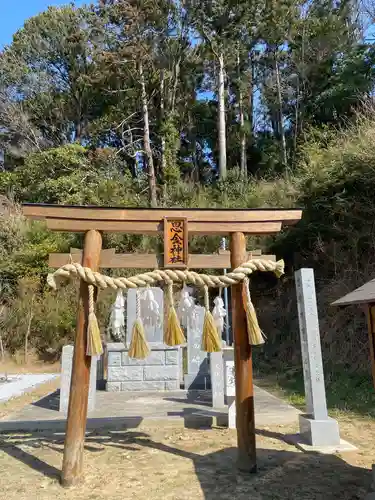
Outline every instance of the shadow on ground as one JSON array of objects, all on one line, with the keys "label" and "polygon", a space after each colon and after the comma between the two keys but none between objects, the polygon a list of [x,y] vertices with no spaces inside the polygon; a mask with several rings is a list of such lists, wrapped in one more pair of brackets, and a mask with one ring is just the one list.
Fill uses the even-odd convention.
[{"label": "shadow on ground", "polygon": [[51,410],[59,411],[60,391],[59,389],[51,393],[44,397],[36,401],[31,403],[32,406],[35,406]]},{"label": "shadow on ground", "polygon": [[[87,436],[85,447],[86,453],[97,453],[109,448],[116,448],[121,452],[134,453],[134,460],[137,461],[137,453],[147,448],[156,450],[192,461],[205,500],[269,500],[283,499],[288,500],[361,500],[369,489],[371,481],[371,474],[369,470],[351,466],[337,456],[262,448],[257,448],[258,474],[239,473],[236,464],[237,449],[232,447],[202,455],[185,450],[183,444],[179,447],[152,440],[149,434],[138,431],[111,431],[105,430],[91,433]],[[62,455],[63,435],[54,433],[40,433],[1,434],[0,439],[0,450],[47,477],[57,479],[61,472],[34,455],[33,450],[41,447],[48,448]],[[282,434],[259,429],[258,435],[268,438],[282,440]],[[173,492],[168,492],[168,498],[180,498],[170,496]],[[137,472],[142,474],[141,464]],[[185,487],[188,492],[189,483]]]}]

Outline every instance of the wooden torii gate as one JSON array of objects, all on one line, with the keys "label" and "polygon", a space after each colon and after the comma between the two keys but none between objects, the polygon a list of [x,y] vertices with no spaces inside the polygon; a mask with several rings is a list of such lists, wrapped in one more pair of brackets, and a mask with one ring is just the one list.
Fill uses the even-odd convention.
[{"label": "wooden torii gate", "polygon": [[[23,214],[28,218],[45,220],[48,228],[54,231],[85,232],[82,265],[96,271],[100,266],[105,267],[105,259],[112,261],[111,267],[145,267],[157,267],[161,264],[153,254],[145,256],[123,254],[120,258],[121,263],[115,266],[116,255],[110,251],[102,250],[102,232],[122,232],[130,234],[149,234],[153,235],[163,232],[166,219],[184,219],[190,235],[230,235],[230,261],[224,253],[226,267],[236,268],[247,260],[246,241],[245,235],[266,235],[279,233],[283,225],[293,225],[301,219],[302,211],[297,209],[284,210],[280,209],[175,209],[116,208],[85,206],[66,206],[39,204],[23,204]],[[86,428],[89,382],[91,358],[86,355],[86,334],[88,315],[88,287],[87,282],[81,281],[69,403],[61,481],[64,486],[75,485],[82,478],[84,442]],[[246,326],[246,316],[242,298],[242,285],[232,285],[232,319],[234,347],[236,399],[236,419],[238,454],[238,465],[241,471],[256,472],[256,458],[252,358],[252,350],[249,344]],[[210,259],[212,268],[221,268],[212,256],[187,256],[185,264],[189,265],[199,257],[201,261],[196,267],[209,267],[209,263],[202,265],[202,259]],[[57,254],[50,257],[50,264],[54,266],[66,263],[64,254]]]}]

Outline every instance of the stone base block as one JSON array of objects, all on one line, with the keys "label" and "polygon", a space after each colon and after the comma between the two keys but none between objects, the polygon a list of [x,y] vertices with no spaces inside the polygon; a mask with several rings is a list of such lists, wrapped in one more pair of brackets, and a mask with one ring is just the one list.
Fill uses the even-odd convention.
[{"label": "stone base block", "polygon": [[325,420],[314,420],[308,415],[299,415],[299,424],[301,437],[308,445],[316,447],[335,446],[340,444],[340,438],[338,422],[335,420],[329,417]]},{"label": "stone base block", "polygon": [[143,379],[146,381],[161,381],[178,380],[179,372],[178,365],[167,365],[165,366],[145,366],[144,371]]},{"label": "stone base block", "polygon": [[302,451],[307,452],[313,453],[328,454],[333,455],[331,454],[350,452],[357,451],[356,447],[348,442],[340,438],[340,443],[336,445],[326,446],[313,446],[306,443],[302,438],[300,434],[293,434],[291,435],[286,435],[284,438],[285,441],[295,446]]},{"label": "stone base block", "polygon": [[120,392],[121,390],[121,382],[111,382],[107,381],[106,384],[106,391],[109,392]]},{"label": "stone base block", "polygon": [[211,382],[209,374],[186,374],[184,377],[184,386],[185,390],[202,390],[211,389]]},{"label": "stone base block", "polygon": [[165,381],[142,381],[126,381],[121,383],[121,391],[165,391]]},{"label": "stone base block", "polygon": [[141,381],[136,381],[114,382],[107,381],[106,388],[107,392],[134,391],[171,391],[179,389],[179,380],[159,381],[147,381],[143,380]]},{"label": "stone base block", "polygon": [[180,384],[179,380],[171,380],[165,382],[165,390],[170,391],[179,390],[180,388]]},{"label": "stone base block", "polygon": [[107,381],[106,390],[110,392],[127,391],[158,391],[179,390],[181,368],[179,364],[179,348],[175,346],[171,347],[158,343],[150,343],[151,353],[144,359],[137,359],[129,358],[128,349],[121,343],[107,343],[108,360]]}]

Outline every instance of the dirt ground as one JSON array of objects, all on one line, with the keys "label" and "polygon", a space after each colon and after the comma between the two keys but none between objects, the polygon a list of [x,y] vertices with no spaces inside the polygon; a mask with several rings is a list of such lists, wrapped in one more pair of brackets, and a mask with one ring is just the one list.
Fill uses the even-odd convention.
[{"label": "dirt ground", "polygon": [[28,363],[24,363],[23,358],[16,356],[12,359],[7,359],[0,362],[0,373],[11,374],[36,373],[60,373],[60,362],[50,363],[46,363],[43,361],[38,361],[35,355],[30,354]]},{"label": "dirt ground", "polygon": [[[275,426],[266,428],[258,425],[257,438],[258,473],[249,475],[236,472],[236,436],[234,431],[219,428],[202,430],[167,427],[161,428],[141,427],[135,430],[91,433],[86,440],[84,464],[85,479],[82,485],[69,489],[63,489],[58,482],[62,459],[63,435],[40,433],[0,435],[0,500],[71,500],[75,499],[100,500],[104,499],[119,500],[135,499],[170,500],[225,500],[293,499],[314,500],[346,500],[363,499],[371,484],[371,466],[374,458],[375,420],[352,420],[343,418],[340,422],[342,437],[359,447],[358,451],[338,456],[303,453],[283,441],[283,435],[297,431],[296,427]],[[34,392],[0,407],[0,414],[4,417],[8,413],[46,394],[54,388],[51,383],[40,387]]]}]

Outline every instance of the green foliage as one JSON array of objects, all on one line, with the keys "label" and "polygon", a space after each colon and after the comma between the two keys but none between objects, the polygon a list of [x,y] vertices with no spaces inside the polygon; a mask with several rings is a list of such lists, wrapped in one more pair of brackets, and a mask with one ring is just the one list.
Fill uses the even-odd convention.
[{"label": "green foliage", "polygon": [[[50,7],[44,12],[26,21],[24,26],[14,35],[12,44],[5,49],[0,58],[0,78],[8,97],[16,107],[20,97],[24,103],[23,114],[31,117],[32,125],[37,127],[48,143],[59,144],[73,140],[81,140],[84,135],[87,122],[95,117],[97,112],[104,104],[103,95],[97,85],[100,80],[96,63],[97,29],[95,29],[97,20],[88,9],[77,9],[71,6],[58,8]],[[34,148],[42,143],[30,127],[23,127],[22,133],[28,137],[35,134]],[[17,92],[9,93],[16,87]],[[12,134],[12,126],[8,131]]]},{"label": "green foliage", "polygon": [[38,280],[20,279],[15,297],[7,307],[1,318],[2,336],[5,348],[11,353],[24,349],[27,331],[30,325],[29,348],[40,354],[48,353],[57,356],[62,346],[73,339],[76,317],[77,289],[73,286],[63,287],[58,294],[49,291],[41,292]]},{"label": "green foliage", "polygon": [[133,182],[129,172],[121,172],[123,165],[118,159],[114,151],[109,148],[92,152],[77,144],[72,144],[57,148],[49,149],[45,151],[32,153],[25,160],[22,166],[18,167],[11,173],[0,174],[0,192],[6,194],[10,192],[20,201],[51,203],[80,204],[125,205],[131,206],[138,204],[138,193],[145,184],[141,181],[137,184]]},{"label": "green foliage", "polygon": [[[324,366],[327,403],[330,415],[334,417],[342,411],[346,414],[351,413],[357,416],[375,417],[375,396],[371,379],[366,372],[362,372],[354,373],[350,370],[335,366]],[[258,378],[262,379],[261,386],[282,396],[303,412],[306,408],[304,383],[303,374],[301,369],[290,369],[290,365],[285,366],[277,373],[268,366],[263,364],[256,368]]]}]

